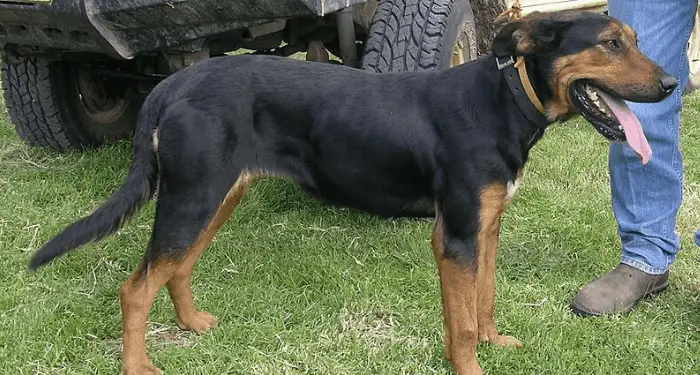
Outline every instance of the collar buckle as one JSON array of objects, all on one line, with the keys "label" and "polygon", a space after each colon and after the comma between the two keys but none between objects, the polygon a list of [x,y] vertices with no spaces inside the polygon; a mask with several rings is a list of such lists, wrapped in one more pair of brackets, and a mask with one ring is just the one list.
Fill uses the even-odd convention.
[{"label": "collar buckle", "polygon": [[502,73],[506,81],[518,107],[528,120],[536,125],[543,130],[551,123],[545,114],[545,110],[536,93],[529,79],[525,65],[524,57],[519,56],[515,59],[512,55],[507,57],[496,57],[496,61],[498,68]]},{"label": "collar buckle", "polygon": [[[515,60],[513,56],[509,56],[507,57],[496,57],[496,63],[499,70],[503,70],[507,67],[515,64]],[[501,62],[503,61],[500,59],[505,59],[505,61]]]}]

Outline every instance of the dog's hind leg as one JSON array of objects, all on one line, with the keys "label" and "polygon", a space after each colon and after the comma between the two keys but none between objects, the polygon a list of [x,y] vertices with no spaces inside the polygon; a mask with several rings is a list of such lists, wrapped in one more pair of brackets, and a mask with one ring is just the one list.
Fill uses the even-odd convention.
[{"label": "dog's hind leg", "polygon": [[204,249],[211,241],[217,231],[229,217],[254,178],[251,174],[242,173],[228,191],[214,192],[206,187],[200,188],[196,186],[178,186],[178,191],[174,192],[161,188],[158,203],[152,238],[145,258],[141,265],[119,289],[122,314],[123,338],[123,374],[159,374],[159,370],[153,366],[147,356],[146,345],[146,327],[149,310],[158,291],[166,284],[176,310],[178,325],[184,328],[201,332],[212,326],[215,321],[214,317],[207,313],[197,311],[194,306],[190,285],[190,278],[194,265]]},{"label": "dog's hind leg", "polygon": [[499,335],[493,318],[495,298],[495,269],[501,216],[507,204],[507,193],[505,187],[498,185],[492,185],[482,190],[480,200],[479,225],[479,231],[477,243],[478,261],[477,286],[477,314],[479,341],[492,343],[503,346],[513,346],[518,347],[522,344],[514,337]]},{"label": "dog's hind leg", "polygon": [[206,230],[202,232],[190,249],[177,270],[166,284],[170,296],[176,310],[178,326],[183,329],[202,333],[216,324],[216,318],[207,312],[197,311],[194,305],[190,281],[194,265],[201,255],[204,249],[212,240],[215,234],[230,216],[253,180],[253,176],[244,172],[227,194],[218,210],[210,222]]},{"label": "dog's hind leg", "polygon": [[166,261],[148,264],[145,260],[140,266],[122,285],[119,290],[122,319],[123,340],[122,357],[122,374],[127,375],[160,374],[159,370],[151,363],[147,356],[146,345],[146,325],[149,311],[156,294],[167,281],[177,268],[177,265]]}]

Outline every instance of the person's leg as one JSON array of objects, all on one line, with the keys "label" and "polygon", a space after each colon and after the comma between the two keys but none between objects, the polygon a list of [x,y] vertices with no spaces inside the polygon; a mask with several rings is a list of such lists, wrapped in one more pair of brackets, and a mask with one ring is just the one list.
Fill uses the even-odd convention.
[{"label": "person's leg", "polygon": [[609,165],[613,209],[622,243],[621,264],[613,271],[582,289],[572,302],[573,310],[579,313],[593,315],[617,313],[629,310],[644,295],[664,289],[667,284],[669,267],[674,262],[679,246],[679,238],[675,231],[677,213],[681,203],[683,166],[679,145],[679,136],[681,96],[688,79],[687,42],[692,29],[697,5],[697,0],[608,0],[609,14],[629,25],[637,32],[640,50],[680,82],[679,86],[670,97],[659,103],[628,103],[642,124],[654,155],[647,165],[642,165],[628,144],[612,144],[610,148]]},{"label": "person's leg", "polygon": [[650,274],[663,274],[674,261],[679,247],[679,239],[675,231],[677,211],[681,203],[683,166],[679,145],[679,133],[682,90],[688,79],[688,67],[686,51],[687,42],[692,29],[697,3],[692,0],[667,0],[655,1],[611,0],[609,4],[609,14],[628,23],[638,34],[640,49],[666,71],[677,78],[680,84],[670,97],[659,103],[629,103],[632,109],[641,121],[653,151],[652,160],[646,165],[642,165],[627,145],[612,144],[609,161],[613,207],[622,243],[622,262]]}]

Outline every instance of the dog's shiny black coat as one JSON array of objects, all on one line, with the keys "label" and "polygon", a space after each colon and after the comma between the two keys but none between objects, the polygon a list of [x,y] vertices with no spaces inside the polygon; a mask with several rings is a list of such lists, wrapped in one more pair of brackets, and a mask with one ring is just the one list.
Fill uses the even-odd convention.
[{"label": "dog's shiny black coat", "polygon": [[[134,137],[135,156],[133,170],[141,170],[141,179],[129,177],[140,197],[152,192],[155,184],[141,185],[156,173],[160,178],[157,218],[152,247],[167,251],[186,250],[243,170],[267,173],[288,177],[299,183],[313,196],[332,203],[355,208],[382,216],[434,215],[434,202],[441,206],[452,231],[462,239],[477,232],[478,196],[481,187],[495,181],[506,183],[527,160],[528,144],[537,129],[519,112],[493,57],[488,56],[449,70],[434,72],[377,74],[355,69],[269,56],[236,56],[210,59],[175,74],[159,85],[146,100],[141,113],[141,122]],[[113,228],[125,209],[142,199],[127,199],[121,194],[110,199],[117,211],[106,213]],[[153,133],[157,130],[157,159],[148,155],[153,148]]]},{"label": "dog's shiny black coat", "polygon": [[[73,248],[113,232],[158,189],[157,213],[147,259],[155,259],[164,254],[174,255],[187,249],[218,207],[229,190],[243,172],[283,175],[299,183],[309,194],[324,201],[387,217],[434,215],[437,207],[444,219],[448,255],[472,260],[475,252],[474,238],[479,228],[479,193],[487,184],[507,184],[525,164],[529,151],[542,133],[521,114],[491,53],[474,61],[443,71],[386,73],[380,74],[339,66],[265,56],[228,56],[209,59],[172,75],[157,86],[143,105],[134,139],[134,160],[126,183],[98,211],[71,226],[46,244],[31,261],[33,269]],[[574,20],[562,16],[537,22],[530,31],[527,58],[529,74],[543,103],[553,95],[548,85],[554,60],[564,55],[573,54],[596,44],[595,34],[610,23],[610,18],[600,14],[577,14]],[[494,41],[493,49],[497,55],[515,54],[518,47],[515,26],[507,25]]]},{"label": "dog's shiny black coat", "polygon": [[348,206],[382,216],[434,215],[434,201],[443,208],[446,223],[455,223],[450,230],[463,239],[477,232],[479,194],[481,187],[495,181],[505,183],[513,179],[527,159],[528,143],[537,129],[519,112],[493,57],[488,56],[449,70],[436,72],[375,74],[355,69],[267,56],[215,57],[175,74],[159,85],[143,105],[141,118],[157,114],[150,124],[141,123],[134,138],[136,153],[135,163],[153,147],[153,132],[157,128],[159,188],[157,223],[165,214],[169,223],[155,227],[153,246],[168,251],[186,249],[243,171],[258,171],[288,177],[299,183],[313,196],[339,205]]}]

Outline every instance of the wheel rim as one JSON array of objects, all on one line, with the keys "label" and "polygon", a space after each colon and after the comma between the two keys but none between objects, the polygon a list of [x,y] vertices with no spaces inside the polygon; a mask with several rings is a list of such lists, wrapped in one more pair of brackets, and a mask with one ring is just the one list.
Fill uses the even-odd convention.
[{"label": "wheel rim", "polygon": [[122,116],[129,107],[129,101],[126,97],[126,90],[123,85],[115,82],[109,83],[100,79],[86,69],[77,68],[76,82],[82,108],[87,116],[93,121],[100,124],[109,124],[114,122]]},{"label": "wheel rim", "polygon": [[460,40],[458,40],[454,49],[450,66],[452,67],[463,64],[463,63],[467,61],[465,58],[464,43]]},{"label": "wheel rim", "polygon": [[468,22],[464,22],[462,26],[453,51],[450,63],[450,67],[460,65],[473,59],[476,55],[476,47],[470,37],[470,30],[472,25]]},{"label": "wheel rim", "polygon": [[697,31],[700,26],[700,11],[696,13],[695,20],[695,26],[693,30],[689,39],[688,48],[687,55],[688,53],[689,67],[690,77],[700,73],[700,33]]}]

